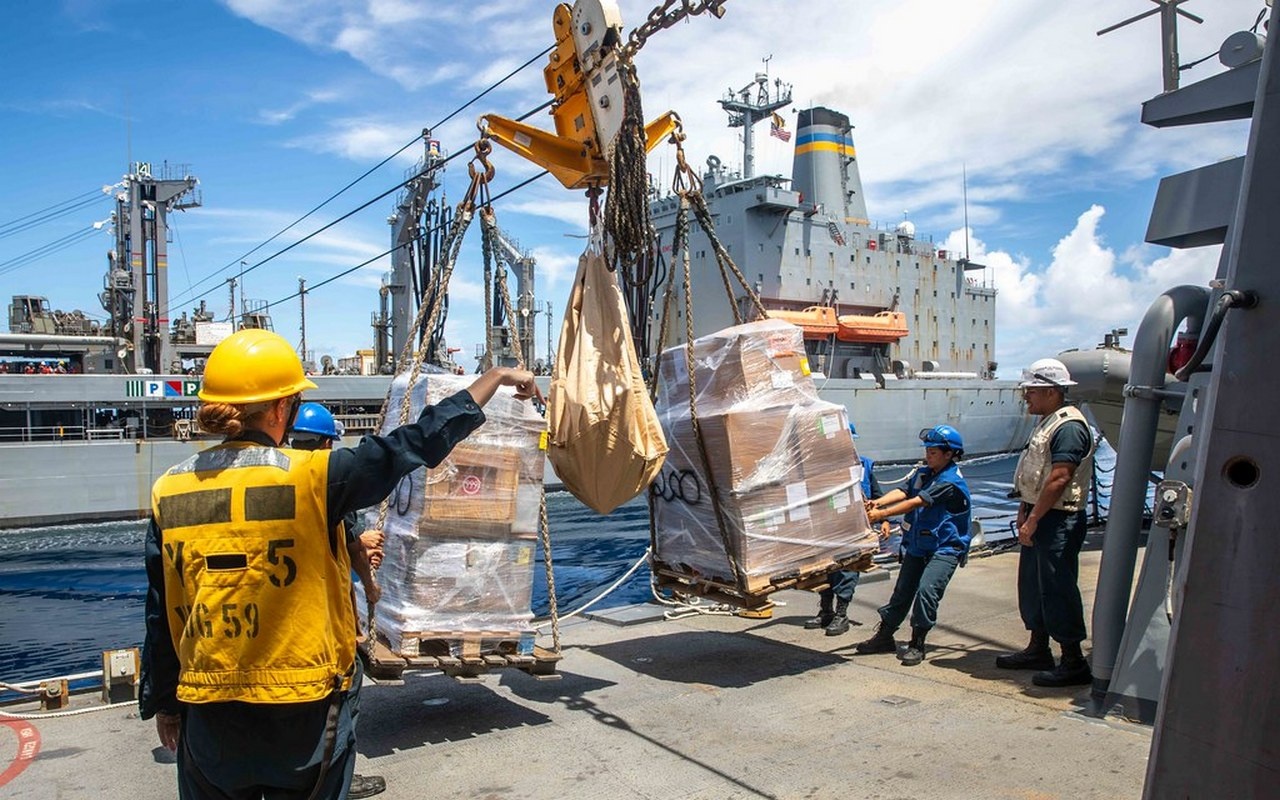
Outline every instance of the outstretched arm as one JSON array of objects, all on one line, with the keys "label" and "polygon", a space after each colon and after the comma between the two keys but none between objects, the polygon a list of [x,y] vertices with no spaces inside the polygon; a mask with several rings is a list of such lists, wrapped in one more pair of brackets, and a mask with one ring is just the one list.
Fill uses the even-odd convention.
[{"label": "outstretched arm", "polygon": [[[900,490],[896,490],[877,501],[873,501],[868,511],[868,521],[873,524],[881,522],[891,517],[905,514],[914,509],[922,507],[926,504],[922,497],[916,496],[907,498]],[[896,494],[901,494],[905,499],[895,499],[888,503],[884,502],[891,499]]]},{"label": "outstretched arm", "polygon": [[468,390],[476,404],[482,407],[489,401],[500,386],[513,386],[516,391],[516,398],[522,400],[536,397],[541,402],[542,396],[534,381],[533,375],[530,371],[503,367],[496,367],[488,370],[475,380]]}]

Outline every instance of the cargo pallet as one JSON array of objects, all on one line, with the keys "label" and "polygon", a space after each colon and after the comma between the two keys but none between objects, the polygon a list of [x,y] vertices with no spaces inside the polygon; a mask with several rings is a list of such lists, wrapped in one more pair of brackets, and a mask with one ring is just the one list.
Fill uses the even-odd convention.
[{"label": "cargo pallet", "polygon": [[418,655],[398,654],[391,650],[386,639],[380,633],[372,647],[367,639],[358,644],[359,653],[364,661],[367,675],[375,680],[399,681],[406,670],[437,670],[461,682],[478,682],[481,676],[500,669],[518,669],[541,681],[561,679],[555,668],[563,655],[535,645],[531,654],[518,653],[519,634],[480,631],[460,634],[456,632],[423,632],[404,634],[403,640],[416,644]]},{"label": "cargo pallet", "polygon": [[759,611],[774,606],[770,596],[775,592],[788,589],[813,590],[826,586],[829,573],[838,570],[866,572],[879,568],[872,561],[877,549],[873,548],[846,557],[803,566],[787,573],[777,575],[749,577],[746,589],[736,583],[718,576],[699,575],[665,563],[655,558],[651,565],[655,588],[665,588],[687,595],[692,595],[739,607],[749,611]]}]

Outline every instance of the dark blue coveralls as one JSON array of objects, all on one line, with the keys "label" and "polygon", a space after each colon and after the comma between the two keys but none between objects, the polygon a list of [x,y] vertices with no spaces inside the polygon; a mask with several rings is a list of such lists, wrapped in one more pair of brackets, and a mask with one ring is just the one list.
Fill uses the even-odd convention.
[{"label": "dark blue coveralls", "polygon": [[905,491],[908,498],[919,496],[926,504],[907,513],[903,522],[902,562],[893,593],[888,603],[880,608],[881,631],[891,634],[898,629],[911,610],[913,629],[929,631],[936,623],[938,605],[961,558],[967,554],[971,536],[970,524],[971,502],[968,486],[957,464],[953,463],[936,475],[926,466],[919,467],[907,478]]}]

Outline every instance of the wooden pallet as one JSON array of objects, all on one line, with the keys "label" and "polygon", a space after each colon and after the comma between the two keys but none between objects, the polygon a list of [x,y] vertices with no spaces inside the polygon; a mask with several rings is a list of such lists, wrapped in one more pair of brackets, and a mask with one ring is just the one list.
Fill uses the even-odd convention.
[{"label": "wooden pallet", "polygon": [[[406,670],[437,670],[462,682],[476,682],[483,675],[499,669],[517,669],[528,673],[538,680],[558,680],[561,676],[555,671],[562,655],[535,645],[531,655],[517,652],[521,634],[507,631],[480,631],[461,634],[457,632],[425,631],[404,634],[405,641],[416,643],[418,655],[403,655],[393,652],[384,636],[379,634],[376,642],[362,641],[358,647],[368,675],[375,680],[398,680]],[[412,649],[402,646],[402,651]]]},{"label": "wooden pallet", "polygon": [[830,573],[837,570],[865,572],[879,568],[872,561],[876,549],[859,552],[836,560],[805,565],[798,569],[781,575],[754,577],[745,588],[720,576],[699,575],[683,568],[666,564],[655,559],[651,565],[656,588],[667,588],[685,595],[693,595],[754,611],[772,607],[771,594],[785,589],[814,590],[826,587]]}]

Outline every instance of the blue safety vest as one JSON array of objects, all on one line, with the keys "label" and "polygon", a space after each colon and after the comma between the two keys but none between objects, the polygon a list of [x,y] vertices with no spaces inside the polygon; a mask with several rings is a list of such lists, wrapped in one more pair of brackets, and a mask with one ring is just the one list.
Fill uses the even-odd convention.
[{"label": "blue safety vest", "polygon": [[908,497],[915,497],[935,482],[950,483],[957,487],[963,496],[963,502],[954,499],[949,503],[941,501],[912,510],[905,515],[903,523],[903,547],[908,554],[917,557],[927,557],[935,553],[959,556],[968,551],[971,535],[970,523],[971,507],[969,488],[957,464],[953,463],[935,476],[928,467],[919,467],[908,479]]}]

